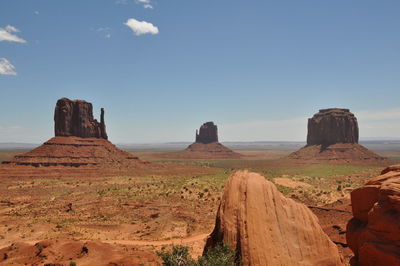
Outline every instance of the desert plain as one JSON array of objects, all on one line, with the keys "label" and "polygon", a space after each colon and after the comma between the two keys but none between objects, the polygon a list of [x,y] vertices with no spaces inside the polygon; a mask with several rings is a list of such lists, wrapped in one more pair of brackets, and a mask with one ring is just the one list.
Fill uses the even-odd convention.
[{"label": "desert plain", "polygon": [[[351,163],[312,163],[305,161],[290,161],[285,157],[305,144],[301,143],[227,143],[226,145],[243,156],[239,159],[183,159],[170,157],[187,144],[120,145],[122,149],[157,167],[147,167],[123,172],[111,168],[93,172],[83,167],[72,168],[60,166],[54,167],[50,174],[44,167],[24,167],[22,172],[19,168],[5,165],[0,171],[0,249],[15,245],[33,245],[43,240],[54,240],[61,245],[75,240],[81,242],[108,244],[107,252],[115,248],[117,254],[121,253],[130,255],[135,265],[151,265],[160,263],[160,259],[155,255],[156,251],[180,244],[190,247],[191,255],[195,258],[202,254],[206,238],[213,230],[216,214],[226,180],[235,170],[244,169],[259,173],[275,184],[280,192],[289,197],[308,206],[317,216],[324,231],[338,247],[347,264],[352,254],[345,240],[346,223],[351,219],[350,192],[354,189],[360,187],[369,179],[378,175],[387,166],[400,162],[400,142],[375,141],[361,143],[379,155],[386,157],[390,160],[382,163],[355,162]],[[0,152],[0,161],[5,161],[31,149],[5,147]],[[16,257],[15,262],[26,263],[33,263],[35,259],[20,255]],[[65,261],[79,261],[79,256],[74,256]],[[59,249],[67,249],[63,246]]]}]

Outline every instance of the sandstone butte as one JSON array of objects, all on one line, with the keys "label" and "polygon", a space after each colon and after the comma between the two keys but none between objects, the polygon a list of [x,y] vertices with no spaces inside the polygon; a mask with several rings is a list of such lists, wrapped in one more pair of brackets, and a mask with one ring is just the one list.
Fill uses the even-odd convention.
[{"label": "sandstone butte", "polygon": [[294,160],[302,160],[320,162],[359,163],[379,163],[377,164],[387,163],[387,159],[380,156],[374,153],[358,143],[359,139],[359,131],[357,119],[349,109],[332,108],[328,109],[322,109],[311,118],[308,119],[308,124],[307,145],[299,150],[289,155],[288,158]]},{"label": "sandstone butte", "polygon": [[207,240],[204,252],[210,248],[223,242],[236,249],[244,265],[260,266],[277,265],[319,265],[323,266],[338,265],[344,265],[343,261],[336,246],[324,232],[319,224],[318,219],[306,206],[282,195],[271,182],[267,181],[264,177],[258,174],[245,171],[237,171],[228,179],[217,214],[215,228]]},{"label": "sandstone butte", "polygon": [[183,152],[183,156],[190,158],[209,159],[231,159],[240,158],[241,156],[240,154],[235,152],[218,142],[218,131],[217,126],[212,122],[206,122],[201,126],[199,131],[196,130],[195,142],[187,147]]},{"label": "sandstone butte", "polygon": [[18,155],[9,161],[5,161],[1,164],[7,164],[13,166],[22,166],[45,167],[54,166],[82,167],[90,166],[103,167],[120,165],[126,167],[134,165],[136,166],[145,163],[129,153],[119,149],[107,140],[106,128],[104,120],[104,109],[101,109],[101,120],[99,123],[93,116],[93,109],[92,104],[82,100],[70,100],[66,98],[58,100],[55,108],[54,119],[54,126],[55,136],[37,148],[29,152]]},{"label": "sandstone butte", "polygon": [[400,165],[395,165],[384,169],[380,175],[371,179],[362,187],[355,190],[351,193],[351,199],[353,218],[348,222],[346,234],[347,242],[355,256],[351,260],[352,265],[374,266],[384,265],[382,266],[400,265]]},{"label": "sandstone butte", "polygon": [[72,100],[65,98],[63,98],[58,100],[56,104],[54,117],[55,127],[55,136],[72,136],[86,138],[99,138],[108,139],[104,118],[104,110],[105,109],[101,108],[101,113],[100,124],[93,116],[93,107],[91,103],[81,100]]}]

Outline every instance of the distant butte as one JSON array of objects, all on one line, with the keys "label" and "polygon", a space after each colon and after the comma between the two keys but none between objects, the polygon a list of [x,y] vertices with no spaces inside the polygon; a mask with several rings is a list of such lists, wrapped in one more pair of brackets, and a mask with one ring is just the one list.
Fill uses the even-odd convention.
[{"label": "distant butte", "polygon": [[359,134],[358,123],[356,118],[352,112],[348,109],[330,108],[332,109],[322,109],[316,114],[308,120],[308,126],[307,145],[320,145],[327,146],[338,143],[358,143],[359,138]]},{"label": "distant butte", "polygon": [[18,155],[9,161],[5,161],[1,164],[7,164],[13,166],[22,166],[45,167],[59,166],[66,167],[99,167],[103,168],[110,167],[115,168],[116,166],[125,167],[136,167],[141,164],[145,163],[126,151],[122,151],[107,140],[106,128],[104,120],[104,108],[101,109],[101,117],[100,122],[93,118],[93,108],[91,103],[81,100],[71,100],[66,98],[58,99],[55,109],[54,117],[55,127],[55,136],[37,148],[29,152]]},{"label": "distant butte", "polygon": [[212,122],[205,122],[200,128],[199,133],[196,129],[196,135],[195,142],[197,143],[210,144],[208,143],[218,142],[218,130],[216,125]]},{"label": "distant butte", "polygon": [[55,109],[54,119],[55,123],[55,136],[73,136],[85,138],[101,138],[108,139],[106,132],[106,128],[104,120],[104,110],[105,109],[101,108],[101,116],[100,123],[95,119],[93,117],[93,109],[92,104],[82,100],[71,100],[67,98],[58,99]]},{"label": "distant butte", "polygon": [[205,122],[200,128],[200,130],[196,130],[195,142],[190,145],[184,150],[159,154],[157,156],[160,158],[189,159],[238,159],[242,157],[242,155],[233,151],[225,146],[218,142],[218,130],[217,125],[212,122]]},{"label": "distant butte", "polygon": [[300,161],[303,160],[311,162],[332,162],[347,163],[358,162],[387,163],[387,159],[374,153],[363,146],[358,144],[359,138],[359,131],[357,119],[349,109],[333,108],[328,109],[322,109],[311,118],[308,121],[307,145],[299,150],[289,155],[288,159]]}]

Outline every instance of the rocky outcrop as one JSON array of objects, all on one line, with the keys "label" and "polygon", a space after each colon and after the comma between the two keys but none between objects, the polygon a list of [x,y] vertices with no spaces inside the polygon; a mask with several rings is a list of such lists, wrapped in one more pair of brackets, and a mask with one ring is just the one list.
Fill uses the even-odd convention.
[{"label": "rocky outcrop", "polygon": [[358,123],[356,117],[347,109],[331,108],[333,109],[322,109],[316,114],[312,118],[308,119],[308,126],[307,145],[299,150],[292,153],[287,158],[293,160],[320,163],[364,163],[382,165],[387,165],[387,158],[382,157],[362,146],[358,144],[359,134]]},{"label": "rocky outcrop", "polygon": [[320,145],[327,146],[338,143],[358,143],[359,135],[358,125],[357,120],[353,113],[350,112],[349,109],[344,109],[332,108],[330,109],[322,109],[316,114],[308,120],[308,126],[307,145]]},{"label": "rocky outcrop", "polygon": [[55,109],[54,119],[55,123],[55,136],[73,136],[85,138],[100,138],[107,139],[106,128],[104,120],[104,110],[105,109],[101,108],[101,118],[100,123],[95,119],[93,117],[93,109],[92,104],[82,100],[71,100],[66,98],[58,99]]},{"label": "rocky outcrop", "polygon": [[208,144],[209,143],[218,142],[218,133],[217,126],[212,122],[205,122],[200,128],[199,133],[196,129],[196,137],[195,142],[198,143]]},{"label": "rocky outcrop", "polygon": [[348,245],[355,255],[351,261],[352,265],[381,265],[385,266],[392,265],[400,265],[400,169],[400,165],[396,165],[388,168],[383,171],[381,175],[371,179],[362,187],[353,191],[351,195],[353,218],[348,222],[346,236]]},{"label": "rocky outcrop", "polygon": [[207,240],[205,252],[211,247],[223,242],[236,249],[239,254],[244,265],[344,265],[335,245],[322,230],[315,215],[304,205],[287,198],[280,193],[273,184],[257,173],[252,173],[245,171],[238,171],[231,176],[227,182],[217,215],[215,228]]}]

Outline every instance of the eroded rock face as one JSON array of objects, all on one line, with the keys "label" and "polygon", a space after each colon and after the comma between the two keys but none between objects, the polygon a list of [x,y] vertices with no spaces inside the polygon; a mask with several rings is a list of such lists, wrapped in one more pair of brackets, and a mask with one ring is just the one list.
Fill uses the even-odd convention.
[{"label": "eroded rock face", "polygon": [[199,133],[196,129],[196,143],[201,143],[206,144],[214,142],[218,142],[218,133],[217,126],[212,122],[206,122],[208,123],[204,123],[200,128]]},{"label": "eroded rock face", "polygon": [[257,173],[252,173],[245,171],[238,171],[228,179],[218,211],[214,230],[207,241],[205,251],[209,248],[223,242],[236,249],[240,256],[244,265],[344,265],[336,246],[323,231],[316,216],[304,205],[287,198],[280,193],[273,184]]},{"label": "eroded rock face", "polygon": [[82,100],[72,100],[65,98],[63,98],[59,100],[58,99],[55,109],[54,119],[55,123],[55,136],[73,136],[87,138],[93,137],[96,138],[102,138],[107,139],[106,128],[104,120],[104,108],[101,109],[101,118],[100,123],[95,119],[93,117],[93,109],[92,104]]},{"label": "eroded rock face", "polygon": [[371,179],[362,187],[353,191],[351,195],[353,218],[348,222],[346,236],[348,245],[356,256],[352,260],[352,265],[400,265],[400,164],[386,168],[381,175]]},{"label": "eroded rock face", "polygon": [[357,120],[353,113],[350,112],[349,109],[343,109],[333,108],[331,109],[322,109],[316,114],[308,120],[308,126],[307,145],[320,145],[327,146],[338,143],[358,143],[359,135],[358,125]]}]

